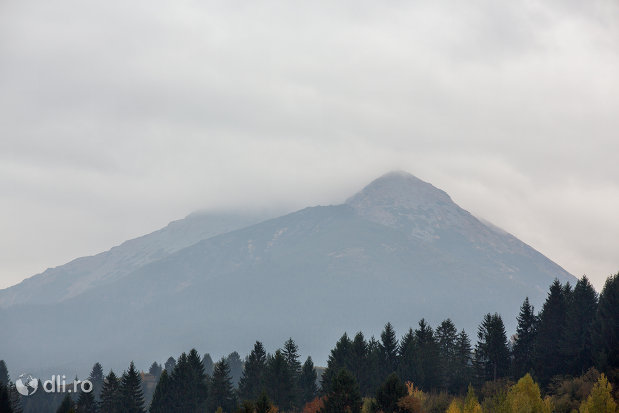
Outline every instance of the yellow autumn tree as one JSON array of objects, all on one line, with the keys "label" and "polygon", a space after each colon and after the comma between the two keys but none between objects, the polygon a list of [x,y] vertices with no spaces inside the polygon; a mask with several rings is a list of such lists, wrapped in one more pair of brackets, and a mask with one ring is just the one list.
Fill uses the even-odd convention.
[{"label": "yellow autumn tree", "polygon": [[580,413],[617,413],[617,405],[612,396],[612,387],[603,373],[594,385],[592,391],[585,401],[583,401],[580,407]]},{"label": "yellow autumn tree", "polygon": [[462,413],[482,413],[482,409],[479,403],[473,387],[469,384],[467,395],[464,401]]},{"label": "yellow autumn tree", "polygon": [[458,400],[454,399],[449,406],[446,412],[447,413],[463,413],[461,408],[461,404]]},{"label": "yellow autumn tree", "polygon": [[552,405],[549,399],[544,400],[542,399],[539,387],[533,380],[529,373],[527,374],[519,380],[517,384],[512,387],[509,391],[506,399],[508,410],[512,413],[552,413]]}]

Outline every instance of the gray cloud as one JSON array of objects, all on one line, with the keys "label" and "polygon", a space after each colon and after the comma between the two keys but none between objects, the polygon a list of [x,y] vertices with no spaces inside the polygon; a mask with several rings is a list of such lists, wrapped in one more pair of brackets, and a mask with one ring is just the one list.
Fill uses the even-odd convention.
[{"label": "gray cloud", "polygon": [[612,243],[619,238],[619,165],[615,158],[619,150],[619,23],[618,3],[608,0],[585,2],[497,1],[377,2],[251,2],[75,1],[7,0],[0,4],[0,168],[0,261],[0,288],[77,256],[95,253],[125,239],[147,232],[198,208],[279,207],[292,209],[310,204],[340,202],[369,180],[390,169],[405,169],[446,190],[463,207],[517,235],[576,275],[587,273],[599,288],[605,277],[619,269],[619,257]]}]

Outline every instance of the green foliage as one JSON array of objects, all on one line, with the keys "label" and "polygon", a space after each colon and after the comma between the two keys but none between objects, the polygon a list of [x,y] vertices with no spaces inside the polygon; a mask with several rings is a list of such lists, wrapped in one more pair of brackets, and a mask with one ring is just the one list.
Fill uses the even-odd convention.
[{"label": "green foliage", "polygon": [[510,352],[508,347],[505,329],[501,316],[495,313],[494,315],[490,314],[486,314],[478,330],[478,342],[475,349],[475,362],[478,378],[482,381],[495,380],[498,378],[505,377],[509,374],[510,364]]},{"label": "green foliage", "polygon": [[301,405],[313,400],[318,392],[316,381],[317,381],[317,374],[314,368],[314,365],[311,357],[308,357],[303,365],[301,373],[299,379],[299,384],[298,388],[300,392],[301,400]]},{"label": "green foliage", "polygon": [[248,357],[247,356],[243,373],[239,382],[239,395],[242,400],[255,400],[265,388],[265,377],[267,357],[266,352],[262,343],[257,340],[253,349]]},{"label": "green foliage", "polygon": [[113,413],[121,413],[120,396],[120,383],[114,372],[110,369],[110,373],[105,377],[100,395],[99,408],[100,412]]},{"label": "green foliage", "polygon": [[471,356],[472,350],[470,340],[468,336],[463,329],[458,336],[456,342],[456,357],[454,369],[455,369],[452,379],[453,381],[450,387],[450,391],[461,394],[465,391],[468,385],[472,380],[472,361]]},{"label": "green foliage", "polygon": [[593,331],[593,352],[598,369],[603,372],[615,383],[619,383],[619,272],[617,274],[608,278],[600,295]]},{"label": "green foliage", "polygon": [[612,395],[612,387],[603,373],[594,386],[588,398],[581,404],[579,412],[582,413],[617,413],[617,405]]},{"label": "green foliage", "polygon": [[571,298],[568,303],[565,322],[565,329],[562,335],[559,348],[565,364],[565,373],[573,375],[582,375],[593,363],[593,359],[591,343],[591,333],[598,305],[597,301],[598,299],[597,294],[587,278],[584,275],[577,283],[571,295]]},{"label": "green foliage", "polygon": [[103,370],[101,364],[97,362],[93,366],[90,374],[88,380],[92,383],[93,387],[92,393],[94,397],[95,401],[99,401],[104,379],[103,374]]},{"label": "green foliage", "polygon": [[232,383],[232,378],[230,373],[230,369],[225,358],[223,358],[214,365],[213,375],[211,379],[208,397],[207,400],[207,408],[209,412],[215,411],[220,406],[224,412],[229,413],[233,412],[236,407],[237,402]]},{"label": "green foliage", "polygon": [[533,371],[535,342],[537,330],[537,316],[535,315],[534,308],[530,303],[527,296],[520,309],[520,312],[517,318],[518,323],[516,333],[516,337],[513,348],[513,369],[515,377],[520,377]]},{"label": "green foliage", "polygon": [[129,369],[122,375],[120,382],[120,403],[123,413],[144,413],[145,411],[144,407],[145,403],[142,390],[142,384],[141,377],[132,361],[130,364]]},{"label": "green foliage", "polygon": [[265,391],[264,390],[258,398],[255,405],[256,411],[256,413],[269,413],[271,410],[273,406]]},{"label": "green foliage", "polygon": [[67,393],[63,399],[62,402],[56,411],[56,413],[75,413],[75,410],[74,403],[69,394]]},{"label": "green foliage", "polygon": [[94,391],[92,392],[80,392],[76,406],[76,413],[97,413],[97,406],[94,395]]},{"label": "green foliage", "polygon": [[438,349],[439,384],[442,389],[456,391],[457,385],[458,364],[457,349],[457,343],[458,333],[456,327],[450,319],[446,319],[437,327],[435,335]]},{"label": "green foliage", "polygon": [[330,387],[331,390],[327,393],[325,402],[323,407],[319,413],[360,413],[362,404],[362,399],[358,385],[353,375],[345,369],[341,369],[337,374],[333,380]]},{"label": "green foliage", "polygon": [[[352,343],[347,334],[345,332],[340,339],[336,343],[335,347],[331,351],[327,363],[327,367],[321,378],[321,386],[323,393],[327,393],[331,390],[331,386],[335,377],[339,372],[342,369],[352,370],[352,360],[351,356],[352,350]],[[380,359],[376,361],[380,363]]]},{"label": "green foliage", "polygon": [[6,364],[4,360],[0,360],[0,385],[8,386],[10,380],[8,370]]},{"label": "green foliage", "polygon": [[398,401],[403,397],[407,395],[407,388],[401,381],[399,377],[396,373],[391,373],[379,388],[377,391],[375,398],[377,408],[385,413],[399,412]]},{"label": "green foliage", "polygon": [[391,373],[396,372],[398,364],[398,343],[393,326],[388,322],[385,326],[383,331],[381,334],[381,343],[382,363],[381,370],[383,375],[387,375]]},{"label": "green foliage", "polygon": [[587,398],[598,379],[600,374],[595,368],[591,368],[583,375],[579,377],[555,379],[551,384],[549,390],[552,395],[552,399],[555,410],[555,413],[570,413],[578,410],[581,403]]},{"label": "green foliage", "polygon": [[277,350],[274,355],[268,358],[267,363],[267,392],[272,401],[283,410],[286,410],[293,406],[294,398],[294,387],[293,378],[287,362],[281,350]]},{"label": "green foliage", "polygon": [[564,286],[556,279],[551,286],[546,300],[540,314],[536,340],[534,369],[537,376],[544,385],[548,384],[552,376],[558,374],[562,374],[565,370],[565,361],[560,350],[560,340],[563,335],[566,324],[566,313],[571,296],[571,290],[568,285]]}]

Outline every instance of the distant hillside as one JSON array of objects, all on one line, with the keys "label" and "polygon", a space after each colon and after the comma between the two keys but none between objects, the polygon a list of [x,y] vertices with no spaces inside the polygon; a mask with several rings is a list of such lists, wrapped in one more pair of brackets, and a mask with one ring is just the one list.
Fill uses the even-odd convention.
[{"label": "distant hillside", "polygon": [[[351,333],[361,330],[378,334],[387,320],[403,331],[424,317],[434,325],[448,317],[474,337],[478,323],[486,312],[502,312],[508,329],[513,330],[519,306],[527,295],[539,306],[554,278],[575,283],[576,279],[552,261],[506,232],[485,224],[455,204],[446,193],[411,175],[398,172],[380,177],[342,205],[312,207],[252,225],[205,238],[183,248],[168,249],[162,257],[138,264],[132,259],[129,270],[117,261],[115,274],[92,268],[98,284],[56,301],[41,300],[39,304],[13,305],[0,312],[0,321],[12,334],[0,343],[0,352],[11,365],[27,369],[82,368],[97,360],[110,367],[123,368],[132,359],[142,367],[195,347],[200,351],[220,355],[236,350],[246,354],[255,340],[260,340],[271,350],[292,336],[300,346],[303,354],[311,354],[318,365],[324,364],[331,346],[344,331]],[[49,280],[50,291],[75,291],[73,286],[82,281],[79,275],[57,288],[57,281],[44,273],[38,277]],[[21,297],[28,297],[28,285],[22,285]],[[73,354],[66,352],[67,344],[76,349]]]}]

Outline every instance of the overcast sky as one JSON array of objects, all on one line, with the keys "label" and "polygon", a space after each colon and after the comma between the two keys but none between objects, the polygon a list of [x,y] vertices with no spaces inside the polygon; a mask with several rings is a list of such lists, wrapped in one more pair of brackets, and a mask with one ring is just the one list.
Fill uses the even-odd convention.
[{"label": "overcast sky", "polygon": [[129,238],[148,233],[197,209],[274,208],[287,211],[310,205],[339,203],[376,177],[392,169],[404,169],[448,192],[460,206],[516,235],[577,276],[587,274],[599,290],[606,276],[619,271],[619,12],[618,1],[365,1],[249,2],[85,0],[1,0],[0,5],[0,289],[80,256],[98,253]]}]

